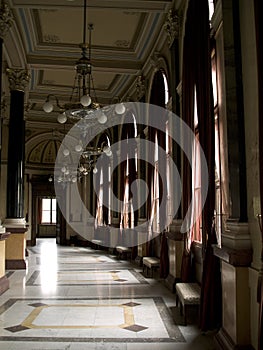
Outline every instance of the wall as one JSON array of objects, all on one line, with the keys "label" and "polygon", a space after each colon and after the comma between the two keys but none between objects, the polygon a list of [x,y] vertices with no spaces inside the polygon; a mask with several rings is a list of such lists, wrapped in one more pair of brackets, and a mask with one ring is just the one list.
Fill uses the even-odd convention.
[{"label": "wall", "polygon": [[247,176],[247,193],[248,199],[247,203],[249,231],[251,236],[253,252],[253,259],[251,268],[249,270],[249,275],[251,306],[250,314],[251,318],[251,340],[252,344],[256,349],[257,345],[258,305],[256,299],[258,270],[260,267],[260,256],[261,252],[260,233],[256,215],[259,214],[259,165],[258,142],[258,97],[257,74],[256,45],[253,1],[240,0],[240,20],[241,40],[242,58],[243,80],[244,103],[245,125]]},{"label": "wall", "polygon": [[6,198],[7,194],[6,190],[7,184],[7,168],[8,138],[8,126],[4,122],[2,133],[2,142],[3,140],[2,149],[2,158],[1,169],[0,190],[0,196],[1,200],[0,207],[0,219],[3,221],[6,217]]}]

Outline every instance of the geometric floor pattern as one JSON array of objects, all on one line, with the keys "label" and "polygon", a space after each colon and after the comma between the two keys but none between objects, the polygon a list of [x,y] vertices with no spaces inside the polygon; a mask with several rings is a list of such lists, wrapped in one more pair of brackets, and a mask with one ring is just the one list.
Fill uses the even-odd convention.
[{"label": "geometric floor pattern", "polygon": [[54,239],[38,239],[36,246],[28,249],[27,266],[25,270],[9,270],[5,272],[9,280],[10,288],[0,296],[0,350],[103,350],[185,350],[189,349],[200,350],[210,350],[214,349],[210,336],[201,334],[196,324],[189,324],[186,328],[180,321],[180,314],[175,306],[175,295],[157,278],[146,278],[142,273],[142,269],[126,260],[118,260],[114,255],[110,255],[102,251],[84,247],[66,247],[58,246]]},{"label": "geometric floor pattern", "polygon": [[26,338],[31,341],[35,339],[43,341],[52,341],[56,336],[61,342],[68,341],[72,342],[77,341],[95,342],[103,340],[105,342],[119,341],[132,342],[184,342],[184,338],[176,326],[173,325],[172,319],[162,299],[163,298],[156,298],[120,299],[83,299],[79,300],[69,299],[58,300],[48,299],[35,300],[31,299],[9,299],[1,308],[2,328],[0,331],[0,341],[17,340],[25,340]]}]

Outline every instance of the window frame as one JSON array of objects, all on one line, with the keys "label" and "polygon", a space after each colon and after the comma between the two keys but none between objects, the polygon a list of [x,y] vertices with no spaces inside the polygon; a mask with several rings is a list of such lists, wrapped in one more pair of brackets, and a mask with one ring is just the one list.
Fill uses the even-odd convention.
[{"label": "window frame", "polygon": [[[57,221],[56,217],[57,215],[57,201],[55,197],[43,197],[45,198],[41,198],[41,225],[56,225]],[[43,218],[43,214],[45,213],[49,213],[49,221],[44,221]],[[44,201],[49,201],[49,209],[44,209]],[[54,221],[53,219],[54,217]]]}]

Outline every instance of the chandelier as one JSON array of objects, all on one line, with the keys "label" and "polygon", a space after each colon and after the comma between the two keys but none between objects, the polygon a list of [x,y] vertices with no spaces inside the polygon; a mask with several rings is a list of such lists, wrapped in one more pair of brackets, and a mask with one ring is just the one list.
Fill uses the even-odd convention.
[{"label": "chandelier", "polygon": [[[110,144],[109,142],[96,146],[84,145],[86,136],[91,131],[90,127],[96,124],[105,124],[112,114],[120,115],[125,113],[125,106],[117,96],[111,102],[116,102],[114,106],[102,106],[98,103],[92,75],[91,52],[91,44],[92,32],[94,28],[92,24],[87,24],[87,0],[84,0],[83,9],[83,37],[82,44],[79,45],[81,49],[81,56],[75,65],[75,78],[69,102],[61,104],[57,96],[53,94],[49,94],[43,106],[43,110],[47,113],[51,113],[56,106],[59,112],[57,119],[60,124],[64,124],[68,121],[76,124],[80,131],[80,136],[75,145],[70,151],[67,147],[63,149],[63,155],[65,158],[61,166],[60,173],[56,175],[56,180],[63,183],[74,182],[87,175],[92,171],[97,173],[96,162],[97,159],[102,153],[109,157],[112,155]],[[73,155],[72,152],[80,155],[79,161],[77,169],[71,166],[70,157]],[[86,41],[87,31],[89,35],[88,44]]]},{"label": "chandelier", "polygon": [[[42,109],[47,113],[53,112],[55,106],[58,108],[60,113],[57,119],[59,123],[63,124],[70,120],[74,122],[81,120],[86,121],[90,124],[97,121],[102,124],[107,123],[107,115],[100,109],[101,107],[97,100],[92,74],[91,53],[91,42],[92,32],[94,28],[93,24],[87,24],[87,0],[84,0],[83,11],[83,42],[79,45],[81,49],[81,58],[75,63],[75,78],[69,102],[61,104],[57,96],[53,94],[48,95]],[[89,33],[89,43],[87,44],[86,36],[87,28]],[[91,89],[92,91],[93,98],[91,98]],[[94,112],[100,110],[100,112],[94,113]]]}]

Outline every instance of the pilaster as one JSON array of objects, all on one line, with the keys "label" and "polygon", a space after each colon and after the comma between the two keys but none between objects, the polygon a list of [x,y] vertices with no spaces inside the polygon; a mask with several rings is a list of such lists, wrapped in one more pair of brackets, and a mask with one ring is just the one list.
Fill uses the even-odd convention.
[{"label": "pilaster", "polygon": [[19,269],[26,269],[27,267],[26,254],[26,234],[27,228],[19,227],[11,227],[7,229],[9,230],[11,234],[9,236],[6,241],[6,251],[5,258],[6,268],[14,270]]},{"label": "pilaster", "polygon": [[222,327],[215,337],[215,341],[217,349],[252,349],[250,342],[250,301],[249,278],[249,269],[252,259],[252,253],[250,237],[247,223],[240,223],[233,221],[228,221],[226,230],[222,236],[222,247],[214,246],[214,254],[221,259],[222,302]]},{"label": "pilaster", "polygon": [[183,250],[184,249],[183,236],[180,231],[182,223],[182,220],[176,220],[170,225],[169,230],[166,234],[168,240],[168,244],[169,250],[168,249],[169,259],[169,274],[165,281],[167,286],[171,291],[175,292],[175,284],[180,280],[181,274],[181,266]]}]

